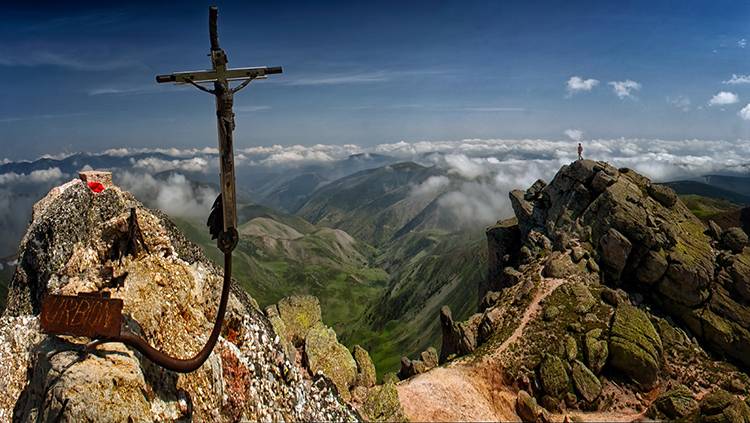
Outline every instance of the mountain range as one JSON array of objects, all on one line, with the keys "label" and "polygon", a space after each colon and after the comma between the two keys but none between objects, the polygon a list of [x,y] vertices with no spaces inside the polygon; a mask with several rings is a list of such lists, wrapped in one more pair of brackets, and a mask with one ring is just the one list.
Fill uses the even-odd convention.
[{"label": "mountain range", "polygon": [[[240,243],[236,251],[236,272],[245,289],[264,307],[292,294],[311,294],[320,298],[325,323],[334,327],[347,345],[362,344],[369,350],[380,373],[397,370],[401,355],[413,355],[431,346],[440,349],[441,329],[435,317],[443,305],[449,305],[456,320],[468,318],[480,300],[476,288],[486,278],[487,252],[483,221],[468,224],[442,203],[449,192],[460,190],[465,178],[445,167],[400,161],[387,155],[358,154],[329,163],[304,164],[294,167],[252,166],[238,167]],[[144,177],[149,169],[154,185],[131,190],[150,207],[161,207],[173,198],[164,197],[164,187],[172,188],[176,179],[181,180],[189,198],[211,197],[195,204],[208,208],[218,189],[211,171],[182,166],[185,157],[159,152],[122,155],[100,155],[78,154],[60,159],[46,158],[31,162],[13,162],[0,165],[0,174],[28,175],[55,167],[68,178],[84,167],[113,169],[116,182],[124,173]],[[750,204],[748,177],[710,175],[698,179],[668,182],[698,217],[739,221],[741,207]],[[172,216],[189,239],[202,246],[207,255],[219,263],[220,255],[205,229],[203,211]],[[7,195],[29,206],[58,180],[49,180],[33,190],[10,189]],[[7,265],[0,272],[0,293],[2,297],[11,273]],[[12,229],[8,219],[1,221],[11,238],[21,235],[23,227]],[[209,161],[215,158],[211,153],[198,153],[196,157]],[[172,163],[173,169],[159,169],[158,163]],[[9,256],[16,251],[3,251]]]}]

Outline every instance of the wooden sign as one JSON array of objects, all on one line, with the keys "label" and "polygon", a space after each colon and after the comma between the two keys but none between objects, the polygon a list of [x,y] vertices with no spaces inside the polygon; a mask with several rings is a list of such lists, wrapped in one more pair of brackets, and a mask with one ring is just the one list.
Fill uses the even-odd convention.
[{"label": "wooden sign", "polygon": [[42,329],[45,333],[62,335],[81,336],[94,339],[103,338],[111,338],[119,336],[121,327],[123,302],[121,299],[111,299],[96,295],[80,295],[76,296],[54,295],[48,295],[43,302],[40,319]]}]

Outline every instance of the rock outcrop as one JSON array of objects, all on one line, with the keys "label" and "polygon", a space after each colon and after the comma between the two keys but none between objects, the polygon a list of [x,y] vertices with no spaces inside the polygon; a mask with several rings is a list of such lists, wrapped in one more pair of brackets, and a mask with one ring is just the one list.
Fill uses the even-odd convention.
[{"label": "rock outcrop", "polygon": [[[124,301],[124,326],[141,335],[157,348],[177,357],[189,357],[203,345],[212,325],[222,284],[222,272],[161,213],[146,209],[130,194],[108,184],[95,191],[79,179],[54,189],[34,207],[33,218],[19,248],[19,262],[10,289],[7,306],[0,323],[0,421],[176,421],[358,420],[358,415],[342,401],[327,377],[303,374],[295,365],[275,328],[250,297],[234,283],[222,336],[207,362],[194,373],[178,374],[160,368],[123,344],[108,343],[86,351],[86,339],[41,334],[38,315],[44,295],[51,293],[73,294],[103,292]],[[135,209],[144,244],[138,250],[119,248],[128,243],[130,209]],[[298,326],[289,326],[293,333],[298,333]]]},{"label": "rock outcrop", "polygon": [[[742,370],[750,367],[750,251],[741,232],[707,227],[694,217],[669,187],[657,185],[630,169],[618,169],[606,163],[582,160],[563,167],[549,184],[537,180],[527,191],[514,190],[509,197],[516,218],[504,220],[487,230],[490,264],[488,281],[478,288],[481,297],[479,311],[461,323],[453,320],[448,308],[439,314],[444,336],[440,367],[412,377],[398,386],[401,396],[415,403],[431,403],[430,391],[452,400],[448,411],[439,415],[445,419],[522,420],[630,421],[642,418],[645,412],[654,418],[693,421],[744,421],[750,377]],[[416,418],[435,415],[405,404],[405,409]],[[506,393],[512,394],[515,417],[507,416]],[[702,398],[707,391],[720,392]]]},{"label": "rock outcrop", "polygon": [[[750,258],[746,234],[738,227],[722,232],[719,243],[706,234],[712,232],[682,204],[668,187],[653,184],[646,178],[629,169],[617,169],[606,163],[580,160],[562,168],[549,184],[540,189],[536,184],[523,195],[511,193],[510,198],[517,216],[521,239],[546,236],[554,246],[571,249],[570,240],[576,240],[601,270],[603,282],[613,286],[621,286],[628,290],[648,293],[654,303],[683,322],[712,349],[731,358],[750,368],[750,302],[741,294],[748,291],[748,269],[745,264]],[[490,238],[488,246],[496,242]]]}]

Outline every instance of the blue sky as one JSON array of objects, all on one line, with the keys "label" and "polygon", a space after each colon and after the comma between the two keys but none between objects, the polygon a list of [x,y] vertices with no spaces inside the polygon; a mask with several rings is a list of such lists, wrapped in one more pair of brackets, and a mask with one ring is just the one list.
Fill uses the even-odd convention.
[{"label": "blue sky", "polygon": [[[750,46],[750,1],[631,1],[609,2],[558,1],[428,2],[218,2],[221,45],[228,51],[230,66],[284,65],[285,74],[255,82],[236,98],[237,146],[353,143],[364,146],[408,140],[448,140],[470,138],[566,138],[565,130],[581,130],[584,138],[747,139],[750,135],[750,109],[740,112],[750,101]],[[42,154],[78,151],[96,152],[113,147],[185,147],[214,146],[216,141],[212,98],[191,88],[156,85],[154,74],[208,68],[207,4],[203,2],[183,2],[179,7],[122,1],[109,9],[96,2],[71,5],[3,5],[0,20],[0,158],[32,158]]]}]

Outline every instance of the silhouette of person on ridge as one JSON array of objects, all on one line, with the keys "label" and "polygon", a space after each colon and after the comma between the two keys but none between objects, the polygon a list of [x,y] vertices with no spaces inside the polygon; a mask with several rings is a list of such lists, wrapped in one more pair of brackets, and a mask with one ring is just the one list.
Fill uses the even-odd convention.
[{"label": "silhouette of person on ridge", "polygon": [[579,141],[577,149],[578,155],[578,160],[582,160],[583,159],[582,156],[583,148],[580,142]]}]

